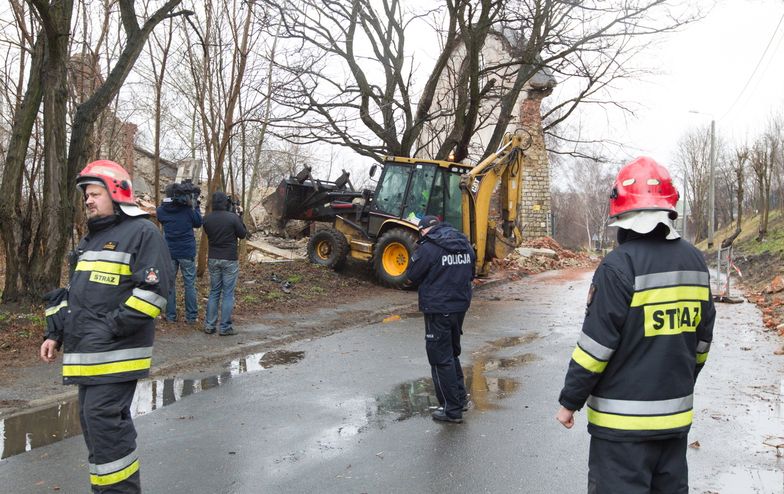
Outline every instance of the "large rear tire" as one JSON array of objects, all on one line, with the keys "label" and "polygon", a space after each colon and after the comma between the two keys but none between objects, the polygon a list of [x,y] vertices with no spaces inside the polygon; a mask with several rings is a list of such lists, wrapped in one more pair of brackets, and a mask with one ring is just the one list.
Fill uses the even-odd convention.
[{"label": "large rear tire", "polygon": [[373,270],[379,282],[385,286],[403,290],[408,268],[411,262],[411,257],[416,247],[417,239],[413,231],[409,231],[401,228],[394,228],[384,233],[378,240],[374,248],[372,263]]},{"label": "large rear tire", "polygon": [[327,228],[318,231],[310,237],[307,247],[307,252],[310,262],[319,265],[326,266],[333,269],[340,269],[345,263],[349,248],[347,240],[344,234],[333,228]]}]

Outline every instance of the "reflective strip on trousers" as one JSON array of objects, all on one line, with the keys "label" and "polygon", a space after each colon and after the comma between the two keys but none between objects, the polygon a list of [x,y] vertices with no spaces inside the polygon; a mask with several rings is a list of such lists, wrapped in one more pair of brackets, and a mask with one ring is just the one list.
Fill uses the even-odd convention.
[{"label": "reflective strip on trousers", "polygon": [[129,478],[139,470],[139,460],[134,460],[129,466],[116,472],[105,475],[90,474],[90,481],[92,485],[105,486],[119,483]]},{"label": "reflective strip on trousers", "polygon": [[122,458],[105,464],[97,464],[89,463],[89,472],[92,474],[101,475],[101,476],[110,474],[122,470],[129,466],[139,458],[136,449],[129,454]]}]

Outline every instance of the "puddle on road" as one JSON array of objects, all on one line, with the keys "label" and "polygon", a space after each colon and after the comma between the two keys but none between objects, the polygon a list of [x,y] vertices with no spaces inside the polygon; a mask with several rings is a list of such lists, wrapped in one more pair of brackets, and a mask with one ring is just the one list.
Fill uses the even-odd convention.
[{"label": "puddle on road", "polygon": [[742,470],[723,473],[718,476],[717,481],[718,485],[722,486],[718,492],[721,494],[740,493],[741,492],[751,494],[780,494],[784,493],[784,472],[780,471],[776,471],[752,469],[744,469]]},{"label": "puddle on road", "polygon": [[[220,374],[198,379],[171,378],[139,381],[131,410],[133,417],[143,415],[176,402],[187,396],[218,387],[237,375],[255,372],[277,366],[296,363],[304,358],[304,352],[273,351],[254,354],[232,361],[225,366],[226,370]],[[81,430],[78,409],[78,402],[76,398],[50,407],[17,415],[0,420],[0,460],[80,434]]]}]

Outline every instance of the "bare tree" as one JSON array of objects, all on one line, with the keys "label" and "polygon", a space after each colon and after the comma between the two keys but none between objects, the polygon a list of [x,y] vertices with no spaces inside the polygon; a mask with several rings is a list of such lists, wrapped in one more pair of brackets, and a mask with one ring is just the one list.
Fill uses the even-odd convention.
[{"label": "bare tree", "polygon": [[[42,293],[60,283],[62,261],[68,242],[71,238],[76,198],[72,179],[89,158],[90,148],[89,138],[95,121],[116,95],[140,53],[149,34],[157,24],[170,15],[181,0],[169,0],[139,26],[133,0],[117,0],[125,38],[123,46],[107,78],[88,99],[78,106],[68,133],[67,122],[67,101],[68,87],[67,68],[74,2],[70,0],[50,3],[43,0],[27,0],[35,14],[40,31],[35,50],[24,100],[18,109],[13,128],[13,149],[9,146],[0,187],[3,197],[0,201],[0,220],[6,252],[15,251],[16,272],[7,273],[2,300],[7,302]],[[27,250],[19,233],[24,226],[17,212],[23,193],[20,179],[26,167],[26,152],[33,123],[42,103],[43,107],[44,131],[44,160],[39,217],[34,221],[33,238]]]},{"label": "bare tree", "polygon": [[692,129],[682,136],[678,143],[675,162],[678,167],[684,170],[688,178],[686,194],[689,198],[689,202],[691,226],[690,230],[694,232],[695,243],[707,237],[708,219],[708,193],[710,181],[709,175],[710,163],[710,137],[707,129]]},{"label": "bare tree", "polygon": [[764,241],[767,234],[771,199],[771,184],[774,170],[781,156],[781,143],[780,128],[777,121],[771,120],[765,133],[759,137],[753,145],[750,152],[750,164],[753,171],[758,191],[760,219],[757,241]]},{"label": "bare tree", "polygon": [[[258,0],[278,12],[283,36],[292,47],[280,65],[293,76],[293,83],[276,95],[277,101],[297,111],[295,122],[278,127],[295,133],[291,138],[303,143],[321,141],[348,147],[360,154],[380,161],[384,154],[410,156],[436,138],[436,158],[446,158],[451,152],[458,161],[467,155],[470,138],[484,125],[491,129],[484,153],[496,149],[512,120],[521,91],[543,67],[567,77],[582,77],[585,82],[577,93],[552,108],[550,128],[569,117],[581,101],[620,107],[623,103],[600,97],[611,79],[633,75],[628,62],[649,39],[697,18],[693,14],[674,15],[665,0],[557,1],[525,0],[507,1],[475,0],[449,0],[433,10],[427,10],[427,5],[415,8],[398,0],[338,0],[330,2],[299,0],[281,3],[270,0]],[[441,48],[430,68],[423,70],[405,44],[425,19],[433,19],[440,32]],[[508,56],[489,64],[482,53],[491,33],[499,34],[508,45]],[[421,135],[428,122],[446,116],[446,125],[422,141]],[[449,72],[455,81],[450,93],[439,93],[439,83]]]}]

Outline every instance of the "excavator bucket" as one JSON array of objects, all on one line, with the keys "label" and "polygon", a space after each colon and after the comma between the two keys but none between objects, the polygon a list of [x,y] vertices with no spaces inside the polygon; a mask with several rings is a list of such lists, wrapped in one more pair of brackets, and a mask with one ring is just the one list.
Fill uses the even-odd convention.
[{"label": "excavator bucket", "polygon": [[262,204],[276,224],[282,226],[291,219],[332,222],[337,215],[351,213],[359,207],[354,200],[363,196],[362,191],[355,191],[349,180],[349,172],[344,172],[335,182],[313,179],[311,175],[311,168],[306,166],[302,171],[283,180],[272,194],[263,199]]}]

